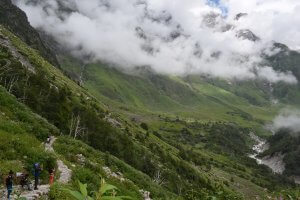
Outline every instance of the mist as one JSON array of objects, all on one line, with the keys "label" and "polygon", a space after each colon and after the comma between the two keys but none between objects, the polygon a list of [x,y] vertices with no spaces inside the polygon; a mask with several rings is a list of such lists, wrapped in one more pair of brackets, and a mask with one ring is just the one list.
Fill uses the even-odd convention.
[{"label": "mist", "polygon": [[[293,48],[299,47],[300,39],[299,18],[299,13],[300,4],[294,0],[284,0],[292,4],[279,9],[283,1],[277,0],[269,1],[252,0],[246,3],[235,0],[221,0],[219,4],[209,3],[205,0],[108,0],[91,0],[87,1],[77,0],[14,0],[15,4],[26,12],[30,22],[34,27],[42,30],[53,37],[76,57],[83,57],[88,54],[91,62],[107,62],[125,69],[130,69],[140,66],[149,66],[158,73],[178,75],[195,74],[205,74],[229,79],[233,78],[241,80],[259,78],[273,82],[284,81],[292,84],[298,82],[291,72],[284,73],[274,71],[270,66],[262,65],[262,53],[274,54],[277,50],[271,50],[273,41],[283,42]],[[239,34],[246,29],[258,36],[255,40]],[[236,13],[247,11],[248,15],[236,20]],[[289,27],[291,23],[284,20],[293,20],[295,28]]]},{"label": "mist", "polygon": [[299,137],[300,131],[300,110],[296,110],[284,109],[286,110],[282,110],[280,114],[273,120],[272,129],[275,131],[277,131],[281,129],[287,129],[291,130],[292,134],[297,134]]}]

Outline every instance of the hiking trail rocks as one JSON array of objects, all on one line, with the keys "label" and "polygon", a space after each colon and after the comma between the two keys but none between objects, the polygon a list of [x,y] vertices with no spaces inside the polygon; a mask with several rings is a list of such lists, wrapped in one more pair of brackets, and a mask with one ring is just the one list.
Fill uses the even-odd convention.
[{"label": "hiking trail rocks", "polygon": [[[62,160],[58,159],[57,162],[58,170],[60,173],[60,178],[59,176],[58,182],[64,184],[68,183],[71,179],[72,174],[72,170],[71,170],[64,164]],[[53,145],[57,138],[56,139],[53,135],[52,137],[51,135],[49,143],[46,143],[45,146],[45,150],[50,152],[54,152]]]}]

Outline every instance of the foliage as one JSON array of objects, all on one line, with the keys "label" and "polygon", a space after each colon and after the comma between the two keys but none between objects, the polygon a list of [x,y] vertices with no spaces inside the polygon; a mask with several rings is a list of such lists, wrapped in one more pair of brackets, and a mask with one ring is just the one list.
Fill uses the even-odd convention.
[{"label": "foliage", "polygon": [[31,112],[27,107],[19,103],[14,97],[10,95],[0,86],[0,151],[1,149],[0,161],[1,181],[11,169],[15,172],[22,172],[26,171],[31,175],[33,164],[38,161],[44,168],[41,175],[42,180],[45,181],[48,179],[48,175],[47,168],[55,168],[56,165],[55,158],[52,154],[46,153],[41,145],[41,141],[36,138],[42,139],[45,138],[48,134],[57,132],[57,130],[44,119]]},{"label": "foliage", "polygon": [[[103,180],[102,178],[100,187],[99,189],[95,196],[95,199],[96,200],[114,200],[131,199],[130,197],[122,196],[117,196],[117,194],[118,188],[105,182],[104,178]],[[71,195],[78,200],[93,200],[94,198],[93,198],[89,196],[88,197],[87,184],[83,184],[79,181],[78,180],[79,190],[81,191],[76,191],[68,190]]]}]

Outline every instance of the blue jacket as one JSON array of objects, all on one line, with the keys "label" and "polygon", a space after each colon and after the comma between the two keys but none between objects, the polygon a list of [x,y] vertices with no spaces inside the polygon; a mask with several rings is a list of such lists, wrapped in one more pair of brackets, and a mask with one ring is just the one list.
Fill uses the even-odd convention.
[{"label": "blue jacket", "polygon": [[34,166],[34,172],[33,173],[35,177],[41,176],[40,175],[41,171],[41,167],[40,167],[39,163],[35,163]]}]

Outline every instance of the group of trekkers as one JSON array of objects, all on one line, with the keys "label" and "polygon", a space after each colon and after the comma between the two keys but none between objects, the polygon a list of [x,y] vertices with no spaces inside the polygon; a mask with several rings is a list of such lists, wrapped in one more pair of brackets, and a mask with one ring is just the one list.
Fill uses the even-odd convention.
[{"label": "group of trekkers", "polygon": [[[29,173],[18,173],[14,174],[14,173],[11,169],[8,175],[5,180],[5,183],[7,191],[7,199],[10,200],[11,195],[13,191],[13,184],[15,179],[18,179],[22,189],[26,189],[24,188],[27,187],[27,190],[31,191],[32,190],[30,178],[29,180]],[[32,169],[32,173],[34,177],[34,190],[38,190],[39,180],[40,175],[42,171],[43,170],[41,165],[38,162],[34,164]],[[51,169],[47,172],[49,172],[49,184],[52,185],[54,181],[55,171],[54,169]],[[51,138],[49,135],[46,141],[46,144],[50,144],[51,140]]]},{"label": "group of trekkers", "polygon": [[[11,195],[13,191],[13,185],[15,177],[19,179],[19,182],[22,188],[22,189],[26,189],[25,186],[30,192],[32,190],[30,178],[29,180],[29,174],[27,173],[16,173],[16,176],[15,174],[11,169],[8,175],[5,180],[5,183],[7,191],[7,199],[10,200]],[[39,163],[35,163],[33,166],[33,170],[32,171],[34,178],[34,190],[38,190],[39,182],[39,178],[42,171],[42,168],[40,164]],[[54,170],[52,169],[50,170],[49,171],[49,184],[52,185],[54,181]]]},{"label": "group of trekkers", "polygon": [[[29,174],[27,173],[17,173],[15,174],[11,169],[8,175],[5,180],[6,187],[7,191],[7,199],[10,200],[11,195],[13,191],[13,185],[15,177],[19,179],[19,182],[22,188],[22,189],[26,189],[25,186],[30,192],[32,190],[31,186],[31,182],[29,178]],[[36,163],[33,165],[33,169],[32,171],[34,178],[34,190],[38,190],[39,182],[39,178],[42,171],[42,167],[41,167],[40,163]],[[54,170],[49,170],[49,184],[52,185],[54,181]]]}]

